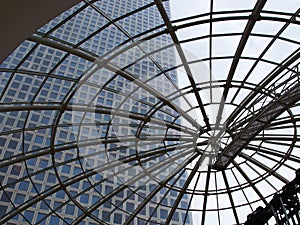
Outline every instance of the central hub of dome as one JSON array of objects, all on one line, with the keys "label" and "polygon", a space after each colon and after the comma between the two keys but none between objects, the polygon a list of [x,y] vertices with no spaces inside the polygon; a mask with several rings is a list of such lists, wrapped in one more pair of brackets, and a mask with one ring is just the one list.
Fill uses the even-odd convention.
[{"label": "central hub of dome", "polygon": [[198,134],[195,137],[194,141],[195,147],[195,151],[196,151],[200,154],[199,159],[201,162],[200,171],[208,167],[206,166],[212,165],[215,161],[219,152],[232,141],[232,139],[231,135],[227,132],[220,129],[216,129],[214,130],[208,131],[204,133]]},{"label": "central hub of dome", "polygon": [[209,146],[214,149],[216,150],[217,149],[221,150],[226,146],[232,141],[232,137],[228,132],[219,130],[213,130],[206,132],[199,135],[195,139],[195,145],[199,148],[203,149],[208,147]]},{"label": "central hub of dome", "polygon": [[215,148],[220,146],[220,141],[222,136],[219,134],[220,132],[213,131],[210,131],[203,133],[197,136],[195,144],[196,142],[197,147],[200,147],[201,149],[206,148],[209,146],[213,146],[211,147]]}]

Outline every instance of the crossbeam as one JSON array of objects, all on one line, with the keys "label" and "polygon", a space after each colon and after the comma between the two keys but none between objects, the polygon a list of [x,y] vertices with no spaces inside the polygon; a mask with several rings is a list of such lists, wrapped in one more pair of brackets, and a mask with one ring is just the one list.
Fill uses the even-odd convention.
[{"label": "crossbeam", "polygon": [[249,123],[233,138],[233,141],[222,150],[213,166],[213,169],[220,170],[225,170],[228,166],[234,159],[250,141],[264,129],[274,120],[286,110],[300,100],[300,83],[296,81],[296,84],[294,84],[285,90],[285,92],[279,97],[270,102],[257,113],[253,116]]}]

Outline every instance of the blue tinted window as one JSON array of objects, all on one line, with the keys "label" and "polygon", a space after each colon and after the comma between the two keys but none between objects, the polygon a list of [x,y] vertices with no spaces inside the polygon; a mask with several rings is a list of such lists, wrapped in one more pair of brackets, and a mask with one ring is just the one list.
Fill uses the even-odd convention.
[{"label": "blue tinted window", "polygon": [[181,203],[182,208],[187,209],[188,205],[188,203],[183,201]]},{"label": "blue tinted window", "polygon": [[106,186],[105,189],[105,194],[110,194],[108,193],[112,192],[113,188],[109,186]]},{"label": "blue tinted window", "polygon": [[1,138],[0,136],[0,146],[4,146],[6,141],[6,139],[5,138]]},{"label": "blue tinted window", "polygon": [[31,159],[30,158],[27,162],[28,165],[35,166],[36,162],[37,159],[35,158]]},{"label": "blue tinted window", "polygon": [[89,195],[85,194],[83,194],[82,196],[81,194],[80,200],[82,203],[86,203],[87,204],[89,199]]},{"label": "blue tinted window", "polygon": [[43,142],[44,137],[40,136],[36,136],[35,139],[35,143],[42,144]]},{"label": "blue tinted window", "polygon": [[66,139],[67,137],[67,132],[61,131],[59,135],[60,138]]},{"label": "blue tinted window", "polygon": [[4,206],[0,205],[0,217],[2,217],[6,214],[7,208],[7,206]]},{"label": "blue tinted window", "polygon": [[17,97],[20,99],[25,99],[26,97],[25,93],[19,93]]},{"label": "blue tinted window", "polygon": [[50,223],[51,224],[55,225],[53,224],[59,224],[60,220],[59,218],[55,216],[51,216]]},{"label": "blue tinted window", "polygon": [[179,221],[179,213],[177,212],[175,212],[173,218],[173,220],[178,221]]},{"label": "blue tinted window", "polygon": [[71,166],[67,165],[63,165],[62,170],[62,172],[69,174],[71,169]]},{"label": "blue tinted window", "polygon": [[90,183],[86,181],[83,181],[83,188],[84,190],[89,188],[90,187]]},{"label": "blue tinted window", "polygon": [[107,99],[106,102],[106,103],[108,106],[112,106],[112,101]]},{"label": "blue tinted window", "polygon": [[39,167],[43,168],[47,167],[48,163],[48,160],[40,160]]},{"label": "blue tinted window", "polygon": [[[13,152],[7,151],[6,151],[4,155],[4,158],[9,158],[13,156]],[[2,170],[1,169],[1,171],[2,171]]]},{"label": "blue tinted window", "polygon": [[127,202],[126,205],[126,211],[131,212],[135,211],[134,210],[134,204],[132,203]]},{"label": "blue tinted window", "polygon": [[93,204],[97,203],[100,199],[101,198],[97,196],[93,196],[92,199],[92,204]]},{"label": "blue tinted window", "polygon": [[65,212],[70,215],[74,215],[75,207],[74,205],[67,205],[66,207],[66,211]]},{"label": "blue tinted window", "polygon": [[71,154],[66,154],[65,159],[66,161],[69,160],[73,158]]},{"label": "blue tinted window", "polygon": [[80,174],[82,170],[80,168],[76,167],[74,169],[74,175],[76,175]]},{"label": "blue tinted window", "polygon": [[50,120],[49,118],[45,117],[43,117],[41,122],[43,123],[41,124],[48,124]]},{"label": "blue tinted window", "polygon": [[108,93],[107,96],[109,98],[113,98],[113,94],[112,93]]},{"label": "blue tinted window", "polygon": [[14,165],[11,171],[11,173],[15,175],[19,175],[21,171],[22,167],[19,165]]},{"label": "blue tinted window", "polygon": [[32,137],[33,135],[29,133],[26,133],[25,137],[23,138],[27,141],[31,141],[32,139]]},{"label": "blue tinted window", "polygon": [[[190,223],[190,219],[188,215],[187,215],[186,219],[186,223]],[[184,220],[184,216],[183,219],[182,220]],[[185,221],[183,221],[183,222],[184,222]]]},{"label": "blue tinted window", "polygon": [[11,85],[12,87],[17,89],[19,87],[19,83],[15,82],[14,81]]},{"label": "blue tinted window", "polygon": [[10,202],[10,199],[12,195],[12,192],[7,192],[6,190],[6,192],[2,194],[1,201],[6,202]]},{"label": "blue tinted window", "polygon": [[27,191],[29,186],[29,182],[27,181],[22,181],[20,184],[19,189],[23,191]]},{"label": "blue tinted window", "polygon": [[79,188],[79,182],[78,182],[71,184],[71,187],[75,188]]},{"label": "blue tinted window", "polygon": [[61,190],[56,193],[56,197],[63,199],[64,199],[65,195],[65,192],[62,190]]},{"label": "blue tinted window", "polygon": [[67,121],[71,121],[72,117],[72,115],[67,113],[65,114],[65,118]]},{"label": "blue tinted window", "polygon": [[35,114],[34,113],[31,117],[31,120],[37,122],[39,120],[39,116]]},{"label": "blue tinted window", "polygon": [[17,91],[11,90],[9,90],[7,94],[9,96],[13,96],[11,97],[15,96],[16,92]]},{"label": "blue tinted window", "polygon": [[36,175],[35,178],[36,179],[41,181],[45,180],[44,179],[45,174],[44,173],[40,173]]},{"label": "blue tinted window", "polygon": [[42,218],[46,216],[46,214],[42,213],[38,213],[37,217],[37,221],[41,220]]},{"label": "blue tinted window", "polygon": [[114,223],[119,224],[123,223],[122,222],[122,215],[117,213],[115,213],[114,216]]},{"label": "blue tinted window", "polygon": [[13,140],[12,139],[9,143],[8,147],[13,149],[17,149],[16,148],[18,144],[18,142]]},{"label": "blue tinted window", "polygon": [[166,219],[168,215],[168,211],[164,209],[161,209],[160,211],[160,215],[162,219]]},{"label": "blue tinted window", "polygon": [[56,181],[56,176],[53,174],[49,174],[48,177],[47,181],[51,183],[55,183]]},{"label": "blue tinted window", "polygon": [[49,203],[47,199],[45,203],[45,201],[42,201],[40,205],[40,208],[46,210],[48,210],[49,209],[46,203],[47,201],[48,205]]},{"label": "blue tinted window", "polygon": [[102,218],[106,220],[104,221],[108,221],[110,217],[110,213],[106,211],[103,211],[102,214]]},{"label": "blue tinted window", "polygon": [[41,192],[42,186],[43,185],[39,184],[35,183],[35,187],[39,193]]},{"label": "blue tinted window", "polygon": [[34,220],[33,219],[34,212],[30,211],[25,211],[24,216],[30,221]]}]

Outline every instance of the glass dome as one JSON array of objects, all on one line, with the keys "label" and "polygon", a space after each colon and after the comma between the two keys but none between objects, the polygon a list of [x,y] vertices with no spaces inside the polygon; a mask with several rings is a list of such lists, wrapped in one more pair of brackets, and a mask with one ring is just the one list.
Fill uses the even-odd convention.
[{"label": "glass dome", "polygon": [[74,6],[41,27],[16,48],[0,65],[0,223],[5,224],[175,224],[240,224],[245,222],[248,215],[259,206],[265,206],[282,187],[294,179],[296,170],[300,167],[299,123],[300,119],[300,85],[299,81],[300,31],[299,3],[295,1],[239,1],[159,0],[107,1],[85,0]]}]

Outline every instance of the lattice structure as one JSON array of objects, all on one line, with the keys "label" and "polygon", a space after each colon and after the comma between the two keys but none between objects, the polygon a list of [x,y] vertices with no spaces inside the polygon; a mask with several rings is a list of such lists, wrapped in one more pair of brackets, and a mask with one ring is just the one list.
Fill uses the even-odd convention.
[{"label": "lattice structure", "polygon": [[[93,225],[97,224],[156,225],[168,224],[173,225],[225,225],[240,224],[260,206],[265,208],[277,193],[294,179],[294,173],[300,166],[299,124],[300,120],[299,84],[300,44],[300,11],[298,1],[259,0],[255,1],[225,0],[84,0],[44,24],[19,45],[11,53],[0,65],[0,224],[11,225],[22,224]],[[30,17],[38,7],[33,3]],[[21,27],[26,29],[26,16]]]}]

